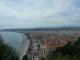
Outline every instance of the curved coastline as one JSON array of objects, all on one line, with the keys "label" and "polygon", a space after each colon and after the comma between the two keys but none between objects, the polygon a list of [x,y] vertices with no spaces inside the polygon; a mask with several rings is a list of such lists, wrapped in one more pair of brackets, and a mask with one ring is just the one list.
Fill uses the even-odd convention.
[{"label": "curved coastline", "polygon": [[23,57],[26,53],[29,46],[29,40],[28,40],[26,35],[23,33],[22,32],[23,36],[23,39],[21,45],[17,51],[18,51],[19,55],[19,59],[22,60]]},{"label": "curved coastline", "polygon": [[0,34],[3,39],[5,44],[7,44],[14,49],[17,50],[18,47],[19,49],[19,45],[20,46],[22,41],[22,37],[23,37],[21,33],[13,32],[5,32],[1,31],[3,32],[0,31]]}]

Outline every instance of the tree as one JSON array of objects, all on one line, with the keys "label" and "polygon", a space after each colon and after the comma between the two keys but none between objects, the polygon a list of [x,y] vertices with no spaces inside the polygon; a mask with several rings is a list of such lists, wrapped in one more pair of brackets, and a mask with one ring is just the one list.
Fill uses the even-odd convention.
[{"label": "tree", "polygon": [[2,37],[0,35],[0,60],[19,60],[18,56],[14,49],[11,48],[11,47],[4,43]]},{"label": "tree", "polygon": [[76,53],[79,57],[80,55],[80,36],[78,39],[74,44],[74,45],[76,49]]},{"label": "tree", "polygon": [[75,47],[76,46],[80,46],[80,36],[76,42],[74,42]]},{"label": "tree", "polygon": [[28,56],[26,55],[24,55],[22,60],[28,60]]},{"label": "tree", "polygon": [[73,42],[73,43],[70,41],[65,45],[61,47],[56,48],[55,50],[49,51],[48,56],[45,58],[48,60],[80,60],[80,36],[77,41]]}]

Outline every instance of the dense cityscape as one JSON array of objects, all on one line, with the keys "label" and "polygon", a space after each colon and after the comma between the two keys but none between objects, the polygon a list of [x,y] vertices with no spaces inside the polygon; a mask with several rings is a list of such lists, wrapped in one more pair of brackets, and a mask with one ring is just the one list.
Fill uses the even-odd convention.
[{"label": "dense cityscape", "polygon": [[29,47],[26,54],[28,56],[29,60],[38,60],[42,57],[46,57],[50,51],[55,50],[56,50],[56,48],[62,47],[66,45],[68,42],[72,42],[73,43],[78,40],[78,39],[80,36],[80,32],[78,31],[38,31],[34,32],[24,33],[26,37],[29,41]]},{"label": "dense cityscape", "polygon": [[0,60],[80,60],[80,0],[0,0]]}]

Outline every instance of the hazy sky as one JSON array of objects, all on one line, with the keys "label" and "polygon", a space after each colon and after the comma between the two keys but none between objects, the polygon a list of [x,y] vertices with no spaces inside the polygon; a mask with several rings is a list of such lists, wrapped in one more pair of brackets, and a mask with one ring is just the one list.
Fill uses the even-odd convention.
[{"label": "hazy sky", "polygon": [[49,27],[64,26],[71,26],[69,25],[74,26],[74,25],[78,26],[76,25],[80,26],[80,0],[0,0],[0,29],[7,28],[28,28],[32,27],[30,28],[35,27]]}]

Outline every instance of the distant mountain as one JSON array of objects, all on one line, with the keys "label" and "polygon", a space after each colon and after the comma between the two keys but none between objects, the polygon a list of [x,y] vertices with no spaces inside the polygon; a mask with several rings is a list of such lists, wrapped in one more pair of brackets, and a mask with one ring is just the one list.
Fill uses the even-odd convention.
[{"label": "distant mountain", "polygon": [[70,27],[66,26],[68,27],[58,27],[52,28],[54,27],[46,28],[31,28],[19,29],[6,29],[0,30],[0,31],[4,31],[15,32],[25,32],[38,31],[50,31],[57,30],[55,31],[64,30],[71,30],[75,31],[73,30],[79,31],[80,30],[80,26],[68,26]]}]

